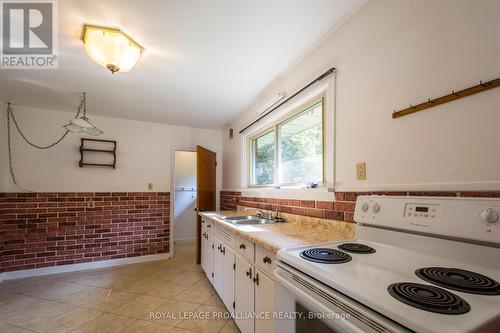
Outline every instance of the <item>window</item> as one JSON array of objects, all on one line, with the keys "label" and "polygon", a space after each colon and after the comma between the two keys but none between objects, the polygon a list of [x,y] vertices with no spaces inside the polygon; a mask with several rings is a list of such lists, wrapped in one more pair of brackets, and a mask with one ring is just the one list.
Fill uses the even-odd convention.
[{"label": "window", "polygon": [[323,153],[323,123],[324,119],[323,104],[322,98],[299,108],[269,128],[250,138],[249,143],[250,155],[250,186],[293,185],[315,182],[323,182],[323,168],[324,164]]},{"label": "window", "polygon": [[254,174],[253,184],[258,185],[269,185],[274,183],[275,171],[275,131],[271,129],[271,131],[252,140],[253,152],[253,176]]}]

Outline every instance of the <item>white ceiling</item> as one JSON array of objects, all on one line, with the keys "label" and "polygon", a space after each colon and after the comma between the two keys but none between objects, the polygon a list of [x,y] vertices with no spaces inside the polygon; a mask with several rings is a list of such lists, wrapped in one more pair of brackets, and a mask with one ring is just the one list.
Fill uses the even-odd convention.
[{"label": "white ceiling", "polygon": [[[88,113],[123,118],[166,123],[203,128],[221,128],[251,104],[259,93],[273,80],[296,63],[348,15],[362,4],[364,0],[171,0],[166,1],[152,0],[59,0],[59,70],[0,70],[0,100],[20,105],[74,112],[81,91],[88,92]],[[81,39],[83,23],[121,28],[144,47],[145,51],[138,63],[131,72],[112,75],[108,70],[92,62],[85,53]]]}]

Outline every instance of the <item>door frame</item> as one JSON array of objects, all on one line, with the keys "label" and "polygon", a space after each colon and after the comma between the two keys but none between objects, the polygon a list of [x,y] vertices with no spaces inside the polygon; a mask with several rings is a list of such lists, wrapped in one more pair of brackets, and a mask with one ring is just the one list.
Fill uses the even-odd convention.
[{"label": "door frame", "polygon": [[[174,214],[175,192],[175,151],[184,152],[192,152],[196,154],[196,149],[188,148],[171,148],[171,171],[170,194],[170,217],[169,240],[169,249],[170,257],[173,258],[175,253],[175,244],[174,237],[175,227]],[[195,229],[196,227],[196,220],[195,221]],[[196,214],[194,218],[196,219]]]}]

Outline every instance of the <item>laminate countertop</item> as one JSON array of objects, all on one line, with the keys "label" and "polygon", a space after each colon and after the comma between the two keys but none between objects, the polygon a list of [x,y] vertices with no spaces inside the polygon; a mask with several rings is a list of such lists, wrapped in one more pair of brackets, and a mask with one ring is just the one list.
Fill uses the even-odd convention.
[{"label": "laminate countertop", "polygon": [[241,211],[214,211],[212,212],[199,212],[199,215],[212,220],[219,226],[235,232],[235,234],[275,253],[282,248],[306,246],[342,240],[349,240],[355,238],[355,223],[303,216],[282,213],[286,222],[263,225],[236,225],[224,220],[224,217],[243,215],[249,214]]}]

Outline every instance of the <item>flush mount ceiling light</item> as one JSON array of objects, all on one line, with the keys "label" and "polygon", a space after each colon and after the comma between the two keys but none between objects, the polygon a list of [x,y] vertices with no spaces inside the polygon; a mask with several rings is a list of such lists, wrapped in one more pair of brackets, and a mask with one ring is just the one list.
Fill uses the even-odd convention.
[{"label": "flush mount ceiling light", "polygon": [[[84,91],[80,99],[80,104],[77,110],[77,114],[74,119],[71,119],[69,123],[63,127],[68,131],[74,133],[86,133],[94,136],[98,136],[104,132],[94,123],[86,116],[86,94]],[[79,116],[82,111],[83,115]]]},{"label": "flush mount ceiling light", "polygon": [[113,73],[120,71],[127,72],[131,70],[139,59],[143,49],[140,45],[120,30],[116,29],[95,26],[85,25],[83,40],[86,52],[93,61],[107,68]]}]

